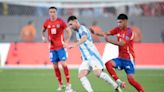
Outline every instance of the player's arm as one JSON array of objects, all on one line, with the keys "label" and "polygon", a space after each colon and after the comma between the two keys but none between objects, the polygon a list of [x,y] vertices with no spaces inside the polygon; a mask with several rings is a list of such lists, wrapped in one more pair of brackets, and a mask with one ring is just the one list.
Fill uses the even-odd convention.
[{"label": "player's arm", "polygon": [[67,36],[65,40],[65,43],[69,43],[70,40],[72,35],[72,30],[68,27],[65,29],[67,33]]},{"label": "player's arm", "polygon": [[126,41],[122,39],[119,41],[114,40],[110,39],[107,37],[105,37],[105,40],[110,43],[115,44],[113,45],[124,46],[126,43]]},{"label": "player's arm", "polygon": [[87,35],[83,35],[83,37],[78,41],[73,44],[74,45],[69,46],[70,49],[78,46],[83,43],[87,40]]},{"label": "player's arm", "polygon": [[77,46],[83,43],[87,40],[87,35],[84,35],[79,41],[74,44]]},{"label": "player's arm", "polygon": [[91,28],[89,28],[90,32],[95,35],[99,36],[104,37],[105,33],[105,32],[100,31],[102,32],[96,32]]},{"label": "player's arm", "polygon": [[45,28],[42,28],[42,33],[41,31],[42,37],[43,42],[47,42],[48,41],[46,37],[46,32],[45,34],[46,30]]},{"label": "player's arm", "polygon": [[71,38],[72,32],[70,28],[68,26],[65,30],[67,34],[63,44],[63,47],[66,48],[67,47],[69,42]]}]

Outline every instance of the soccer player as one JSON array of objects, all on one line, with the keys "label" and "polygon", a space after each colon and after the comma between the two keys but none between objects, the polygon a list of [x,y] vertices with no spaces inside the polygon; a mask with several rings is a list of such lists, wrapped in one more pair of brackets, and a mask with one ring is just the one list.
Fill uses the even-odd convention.
[{"label": "soccer player", "polygon": [[102,62],[100,54],[99,54],[97,49],[93,43],[90,32],[89,33],[89,29],[88,29],[84,26],[80,24],[75,16],[70,16],[67,21],[70,28],[74,30],[75,32],[76,30],[76,35],[78,42],[77,42],[74,44],[69,46],[70,48],[77,47],[77,45],[80,49],[82,55],[82,59],[83,61],[79,68],[79,72],[78,77],[80,80],[83,86],[87,92],[93,92],[93,90],[91,86],[89,81],[86,76],[88,75],[89,71],[91,71],[93,69],[94,74],[101,79],[107,82],[107,83],[112,85],[116,91],[117,92],[121,92],[121,90],[119,86],[118,87],[117,83],[112,80],[106,73],[102,71],[103,67],[103,62]]},{"label": "soccer player", "polygon": [[[109,32],[103,33],[94,33],[92,30],[91,32],[100,36],[104,36],[107,42],[117,45],[119,48],[119,57],[108,61],[105,65],[107,69],[107,70],[113,78],[118,84],[122,83],[118,77],[116,73],[113,68],[113,67],[119,69],[124,69],[127,75],[128,82],[139,92],[144,92],[144,90],[142,86],[136,81],[134,77],[135,69],[134,64],[135,66],[134,59],[135,61],[135,56],[133,48],[133,39],[134,35],[132,31],[128,26],[127,28],[128,19],[127,15],[123,14],[120,14],[117,18],[118,27],[115,27],[114,29],[107,31]],[[117,41],[115,40],[109,39],[108,36],[113,36],[116,35],[118,40]],[[124,84],[123,85],[124,87]]]},{"label": "soccer player", "polygon": [[[50,44],[50,59],[53,64],[55,74],[57,78],[59,85],[58,89],[56,90],[61,91],[64,86],[63,83],[60,70],[59,69],[59,62],[61,63],[62,67],[64,70],[64,72],[67,84],[67,88],[69,88],[71,86],[70,82],[70,78],[69,71],[67,65],[65,61],[67,60],[67,53],[65,49],[65,48],[67,45],[70,39],[71,35],[71,29],[68,27],[67,27],[65,22],[61,19],[57,17],[57,8],[55,7],[49,7],[49,10],[48,10],[50,18],[49,18],[44,22],[42,32],[42,40],[45,42],[49,42]],[[64,31],[65,29],[67,33],[67,37],[64,41]],[[46,36],[46,35],[45,31],[48,31],[48,40]]]}]

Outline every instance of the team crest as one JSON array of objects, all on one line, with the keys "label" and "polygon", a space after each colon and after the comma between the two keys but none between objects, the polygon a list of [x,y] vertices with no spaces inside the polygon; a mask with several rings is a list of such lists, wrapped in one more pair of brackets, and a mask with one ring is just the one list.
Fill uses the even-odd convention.
[{"label": "team crest", "polygon": [[60,28],[60,24],[58,24],[57,23],[56,28]]}]

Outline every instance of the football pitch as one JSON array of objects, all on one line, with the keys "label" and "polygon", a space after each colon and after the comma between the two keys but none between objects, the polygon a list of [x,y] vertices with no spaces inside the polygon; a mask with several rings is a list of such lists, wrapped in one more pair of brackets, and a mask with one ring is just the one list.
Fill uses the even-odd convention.
[{"label": "football pitch", "polygon": [[[56,89],[58,87],[57,85],[57,81],[55,77],[52,69],[0,69],[0,92],[57,92]],[[145,92],[164,92],[164,70],[155,70],[151,69],[153,70],[137,70],[135,75],[136,79],[140,82],[145,89]],[[99,79],[93,75],[92,71],[88,76],[89,79],[94,90],[94,92],[114,92],[113,88],[109,85],[100,79]],[[76,91],[77,92],[86,92],[83,88],[80,82],[77,77],[78,71],[79,70],[73,69],[70,71],[71,77],[72,86]],[[125,75],[124,71],[117,71],[117,72],[122,80],[126,81],[127,85],[127,86],[124,90],[123,88],[123,92],[137,92],[134,88],[129,85],[126,79],[126,75]],[[64,92],[66,90],[64,90],[60,92]],[[62,75],[64,76],[63,72]]]}]

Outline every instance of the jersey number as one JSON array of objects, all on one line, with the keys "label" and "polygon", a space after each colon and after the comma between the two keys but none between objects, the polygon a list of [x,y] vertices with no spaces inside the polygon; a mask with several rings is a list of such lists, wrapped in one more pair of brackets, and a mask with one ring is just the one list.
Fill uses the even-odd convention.
[{"label": "jersey number", "polygon": [[51,34],[56,34],[56,28],[52,28],[51,30]]}]

